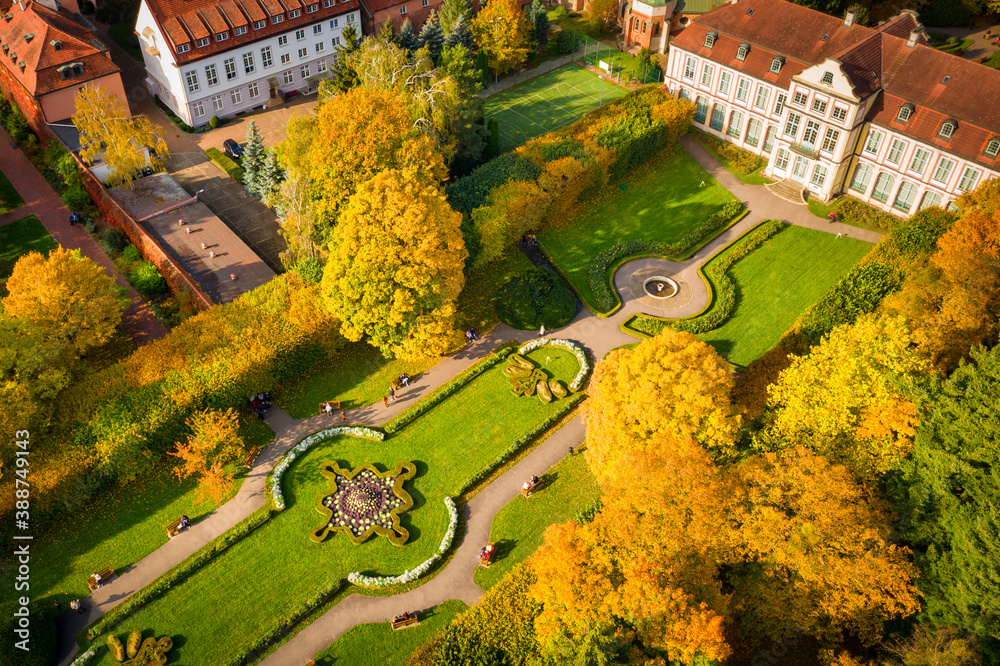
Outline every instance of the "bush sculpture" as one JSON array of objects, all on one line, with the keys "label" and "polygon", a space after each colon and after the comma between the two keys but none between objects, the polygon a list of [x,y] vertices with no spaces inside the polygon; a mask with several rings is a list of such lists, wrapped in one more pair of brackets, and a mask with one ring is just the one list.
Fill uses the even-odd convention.
[{"label": "bush sculpture", "polygon": [[548,404],[556,398],[562,398],[568,395],[566,388],[557,380],[549,380],[545,371],[535,367],[533,362],[520,354],[516,352],[508,357],[508,365],[503,372],[509,379],[511,383],[511,392],[516,396],[531,396],[537,394],[541,402]]},{"label": "bush sculpture", "polygon": [[164,636],[158,639],[152,637],[142,640],[142,631],[133,631],[128,637],[125,648],[117,637],[113,635],[109,635],[106,642],[113,659],[116,663],[128,666],[161,666],[167,663],[167,654],[173,647],[172,638]]},{"label": "bush sculpture", "polygon": [[329,480],[332,492],[321,495],[316,499],[315,509],[325,517],[324,523],[311,532],[310,538],[316,542],[322,542],[331,533],[344,532],[353,544],[363,543],[373,534],[384,536],[394,545],[401,546],[408,540],[408,531],[400,525],[400,515],[413,507],[413,499],[403,487],[405,481],[414,477],[417,468],[410,462],[400,463],[394,470],[382,472],[369,463],[350,471],[342,468],[334,462],[326,462],[320,472]]}]

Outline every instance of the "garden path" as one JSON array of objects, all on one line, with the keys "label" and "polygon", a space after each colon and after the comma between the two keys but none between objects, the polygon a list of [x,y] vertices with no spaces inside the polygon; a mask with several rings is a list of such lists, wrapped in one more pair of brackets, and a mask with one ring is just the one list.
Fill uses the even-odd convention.
[{"label": "garden path", "polygon": [[[393,597],[371,597],[355,594],[337,604],[277,649],[263,663],[272,666],[305,663],[355,625],[382,621],[404,610],[425,609],[455,598],[471,605],[484,593],[473,581],[479,548],[487,542],[494,515],[518,494],[523,480],[532,474],[542,475],[584,441],[585,427],[579,415],[542,442],[523,459],[481,491],[464,506],[466,528],[449,563],[422,586]],[[583,308],[568,326],[549,334],[578,342],[597,360],[616,347],[637,341],[619,328],[631,314],[650,311],[629,289],[629,279],[635,272],[656,266],[684,279],[694,292],[688,304],[669,313],[677,318],[699,313],[711,297],[697,271],[702,264],[763,219],[781,219],[791,224],[875,242],[883,236],[875,232],[820,219],[804,208],[775,197],[762,186],[745,185],[733,176],[693,139],[685,135],[680,143],[705,170],[748,206],[749,214],[682,263],[647,258],[628,262],[618,269],[613,281],[624,305],[613,315],[603,319]],[[264,504],[264,480],[272,467],[288,449],[305,437],[324,428],[339,424],[339,417],[317,416],[297,421],[275,407],[268,411],[267,422],[277,435],[263,451],[235,497],[188,530],[156,550],[89,597],[87,614],[64,613],[57,620],[60,633],[59,664],[68,664],[77,651],[74,635],[132,594],[142,588]],[[348,424],[380,426],[510,338],[523,342],[538,335],[532,331],[516,331],[500,323],[488,336],[438,363],[412,383],[398,401],[386,407],[379,404],[348,410]]]}]

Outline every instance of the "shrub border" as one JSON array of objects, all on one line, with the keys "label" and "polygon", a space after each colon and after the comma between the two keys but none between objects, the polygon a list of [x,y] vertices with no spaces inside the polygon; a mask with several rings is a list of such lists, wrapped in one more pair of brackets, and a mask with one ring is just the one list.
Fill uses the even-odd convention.
[{"label": "shrub border", "polygon": [[212,147],[205,150],[206,154],[210,159],[214,163],[230,177],[238,183],[243,184],[243,179],[245,174],[244,169],[240,165],[216,148]]},{"label": "shrub border", "polygon": [[126,617],[162,595],[175,585],[182,582],[209,561],[268,522],[272,516],[271,512],[265,508],[256,511],[232,528],[207,544],[195,553],[174,567],[106,613],[86,630],[86,635],[89,640],[95,640],[102,632],[115,626]]},{"label": "shrub border", "polygon": [[570,390],[575,392],[580,390],[591,369],[591,365],[587,353],[582,347],[571,341],[566,339],[551,338],[539,338],[541,339],[532,340],[524,344],[518,349],[518,353],[522,355],[544,346],[550,346],[565,349],[571,352],[576,358],[580,365],[580,369],[574,379],[569,385]]},{"label": "shrub border", "polygon": [[[707,305],[699,312],[684,318],[676,319],[658,317],[644,313],[637,313],[628,318],[620,325],[620,329],[627,334],[643,339],[653,338],[655,334],[651,334],[634,327],[634,322],[643,319],[661,322],[672,328],[697,334],[717,329],[729,319],[735,306],[735,286],[728,274],[732,266],[758,248],[765,242],[789,225],[779,220],[764,220],[721,250],[698,269],[698,274],[713,295]],[[733,257],[714,281],[706,272],[706,268],[726,252],[738,246],[743,254]],[[731,294],[733,298],[728,305],[722,303],[722,309],[711,312],[714,306]],[[719,323],[705,322],[714,313],[721,317]]]}]

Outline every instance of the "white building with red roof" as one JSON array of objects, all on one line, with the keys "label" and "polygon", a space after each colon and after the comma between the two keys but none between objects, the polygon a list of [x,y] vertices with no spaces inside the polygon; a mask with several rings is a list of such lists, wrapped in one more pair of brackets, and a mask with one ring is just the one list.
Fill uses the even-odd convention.
[{"label": "white building with red roof", "polygon": [[190,126],[205,125],[212,116],[227,116],[265,105],[290,94],[314,92],[334,62],[344,29],[351,25],[361,34],[361,6],[357,0],[142,0],[135,31],[140,41],[147,75],[146,87]]},{"label": "white building with red roof", "polygon": [[38,132],[45,124],[68,120],[75,112],[75,97],[84,84],[103,86],[127,103],[119,68],[112,62],[108,48],[98,39],[92,26],[79,14],[75,1],[61,4],[55,0],[25,0],[11,4],[0,12],[0,83],[8,96],[14,100]]},{"label": "white building with red roof", "polygon": [[930,48],[914,12],[906,11],[873,29],[857,24],[852,11],[843,20],[783,0],[738,0],[698,17],[672,41],[665,83],[672,93],[696,103],[695,127],[768,159],[764,173],[824,201],[844,192],[897,215],[908,215],[926,206],[951,204],[961,193],[1000,173],[1000,109],[988,101],[1000,97],[1000,71]]}]

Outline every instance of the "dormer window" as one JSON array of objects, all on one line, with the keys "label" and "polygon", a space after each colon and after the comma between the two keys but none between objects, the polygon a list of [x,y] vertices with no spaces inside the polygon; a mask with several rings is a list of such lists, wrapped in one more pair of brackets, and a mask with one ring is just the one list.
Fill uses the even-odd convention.
[{"label": "dormer window", "polygon": [[3,15],[3,19],[8,23],[12,20],[13,16],[13,14],[11,13],[7,13]]},{"label": "dormer window", "polygon": [[992,157],[996,157],[1000,151],[1000,138],[994,136],[988,143],[984,151],[987,156]]},{"label": "dormer window", "polygon": [[18,56],[16,52],[11,52],[9,56],[11,61],[14,63],[16,63],[18,59]]},{"label": "dormer window", "polygon": [[63,80],[74,78],[83,75],[83,64],[79,62],[74,62],[58,67],[57,70]]},{"label": "dormer window", "polygon": [[770,68],[770,73],[779,73],[784,61],[784,57],[775,57],[772,61]]},{"label": "dormer window", "polygon": [[26,63],[23,61],[17,64],[19,68],[21,73],[24,73],[26,68]]},{"label": "dormer window", "polygon": [[750,49],[750,45],[743,42],[738,48],[736,58],[741,61],[745,61]]},{"label": "dormer window", "polygon": [[278,24],[284,21],[284,15],[276,15],[272,17],[272,24]]},{"label": "dormer window", "polygon": [[6,54],[9,52],[10,46],[7,44],[3,44],[1,48],[2,48],[3,53]]},{"label": "dormer window", "polygon": [[943,138],[947,139],[951,138],[957,128],[957,122],[953,120],[948,120],[943,123],[939,132],[939,136]]},{"label": "dormer window", "polygon": [[52,39],[49,43],[54,51],[62,51],[62,42],[57,39]]},{"label": "dormer window", "polygon": [[177,52],[180,53],[185,53],[190,51],[192,46],[188,43],[184,44],[181,44],[177,46]]},{"label": "dormer window", "polygon": [[256,30],[260,30],[265,28],[266,22],[263,20],[259,20],[254,22],[253,27]]},{"label": "dormer window", "polygon": [[210,41],[208,37],[203,37],[205,38],[199,38],[196,43],[197,47],[201,48],[209,45]]},{"label": "dormer window", "polygon": [[25,43],[30,43],[34,37],[34,33],[28,33],[23,36]]},{"label": "dormer window", "polygon": [[301,10],[297,9],[293,9],[289,11],[289,18],[292,19],[297,18],[300,16]]},{"label": "dormer window", "polygon": [[216,33],[215,38],[216,42],[220,42],[228,40],[229,36],[228,30],[224,32]]},{"label": "dormer window", "polygon": [[711,48],[713,47],[718,35],[714,32],[709,32],[705,37],[704,47]]},{"label": "dormer window", "polygon": [[906,103],[900,107],[897,116],[897,122],[905,123],[912,115],[915,109],[913,104]]},{"label": "dormer window", "polygon": [[824,72],[820,82],[824,85],[831,86],[833,85],[834,76],[832,72]]}]

